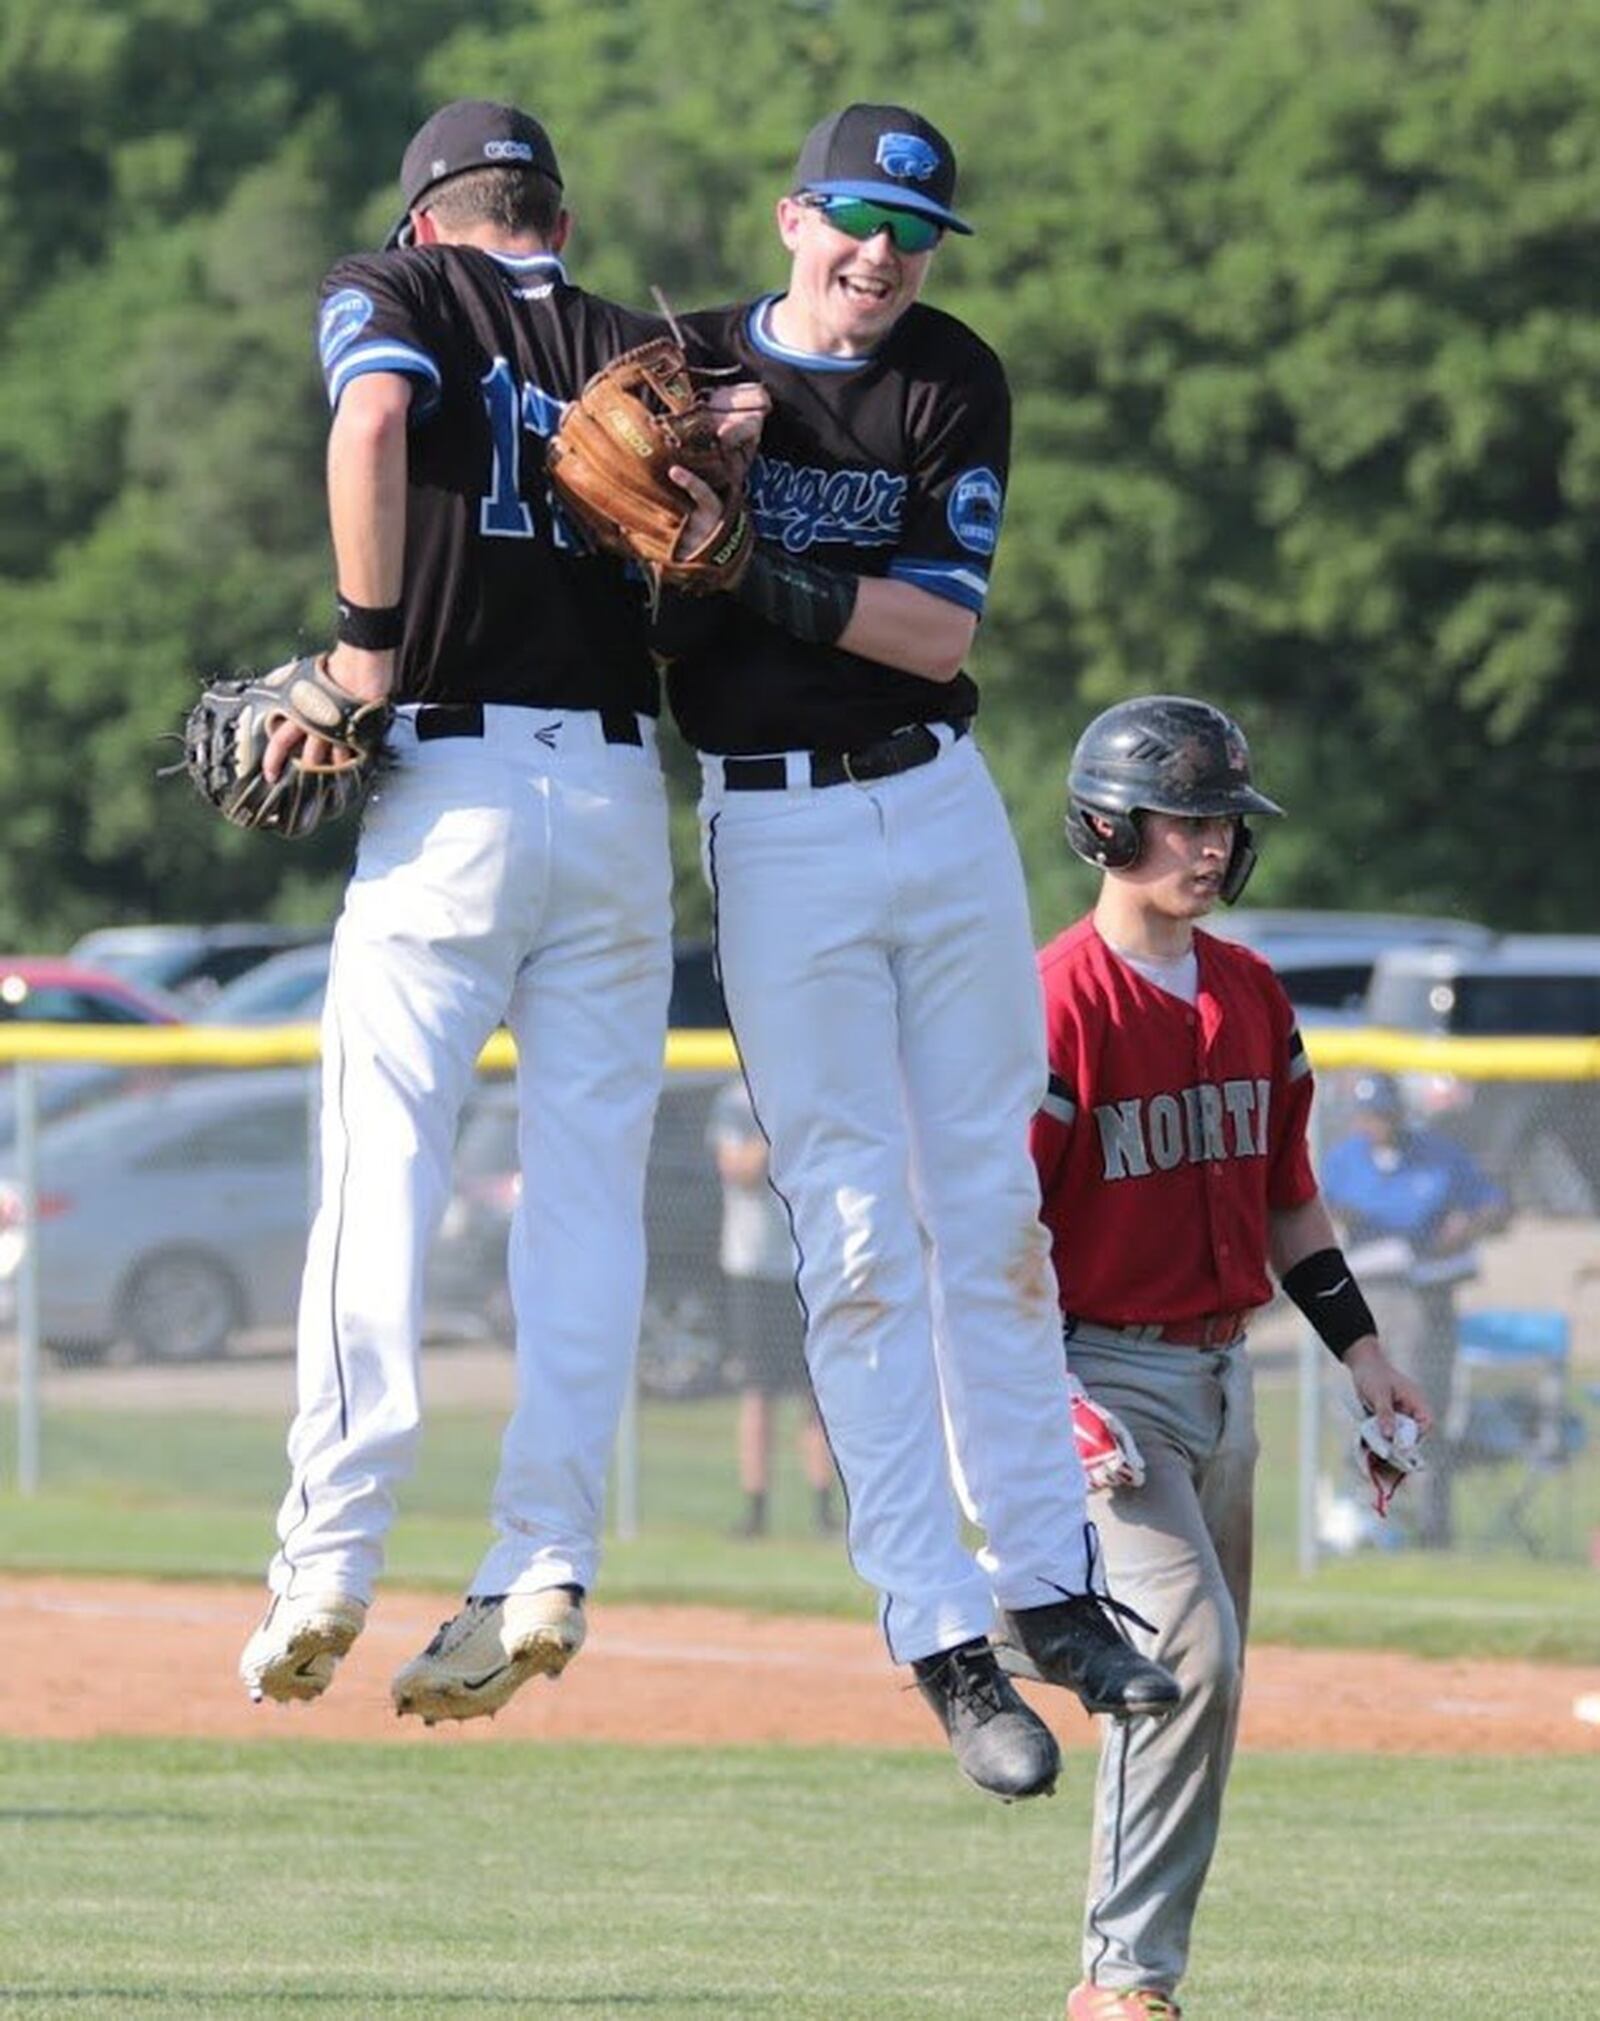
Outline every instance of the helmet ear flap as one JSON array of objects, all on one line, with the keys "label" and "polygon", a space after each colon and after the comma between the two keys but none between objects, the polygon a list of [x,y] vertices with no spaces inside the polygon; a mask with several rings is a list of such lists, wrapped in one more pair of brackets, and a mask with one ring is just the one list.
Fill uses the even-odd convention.
[{"label": "helmet ear flap", "polygon": [[1100,806],[1070,798],[1065,825],[1069,845],[1080,858],[1099,867],[1115,870],[1127,869],[1137,861],[1142,844],[1137,814]]},{"label": "helmet ear flap", "polygon": [[1240,897],[1257,863],[1257,853],[1251,828],[1243,818],[1238,818],[1235,823],[1234,839],[1228,863],[1221,882],[1219,895],[1223,903],[1231,905]]}]

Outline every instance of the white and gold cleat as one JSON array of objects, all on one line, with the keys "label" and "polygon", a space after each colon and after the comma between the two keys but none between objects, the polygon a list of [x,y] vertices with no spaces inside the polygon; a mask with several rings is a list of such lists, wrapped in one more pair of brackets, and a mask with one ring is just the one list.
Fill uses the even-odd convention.
[{"label": "white and gold cleat", "polygon": [[395,1674],[390,1692],[397,1714],[419,1716],[428,1725],[445,1720],[462,1720],[495,1714],[530,1677],[559,1675],[584,1643],[586,1625],[581,1595],[565,1585],[532,1592],[469,1598],[461,1610],[442,1625],[424,1651]]},{"label": "white and gold cleat", "polygon": [[253,1702],[268,1698],[282,1702],[317,1699],[328,1688],[339,1663],[363,1628],[367,1603],[335,1591],[301,1597],[275,1596],[241,1654],[238,1672]]}]

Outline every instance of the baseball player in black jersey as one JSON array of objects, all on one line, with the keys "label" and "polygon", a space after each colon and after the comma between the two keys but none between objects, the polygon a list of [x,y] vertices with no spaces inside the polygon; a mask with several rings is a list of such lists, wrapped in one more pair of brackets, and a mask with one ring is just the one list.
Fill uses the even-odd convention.
[{"label": "baseball player in black jersey", "polygon": [[[671,961],[666,807],[654,736],[659,703],[642,595],[613,560],[589,556],[553,506],[544,477],[544,440],[589,373],[660,327],[573,287],[560,260],[568,224],[554,149],[539,122],[512,107],[462,100],[431,117],[406,149],[401,178],[407,217],[382,253],[340,261],[322,287],[318,345],[333,413],[327,475],[340,619],[329,672],[349,689],[397,703],[391,764],[368,806],[334,945],[323,1030],[322,1197],[309,1244],[298,1330],[299,1401],[267,1615],[243,1651],[240,1674],[254,1698],[315,1698],[364,1623],[400,1479],[409,1471],[420,1430],[419,1337],[424,1262],[446,1204],[456,1126],[481,1047],[503,1020],[517,1039],[522,1183],[508,1254],[517,1330],[516,1395],[491,1508],[498,1537],[472,1580],[466,1605],[394,1680],[396,1708],[431,1721],[494,1712],[529,1675],[558,1673],[579,1647],[596,1557],[605,1470],[637,1340],[644,1274],[642,1179],[661,1071]],[[299,733],[283,729],[267,762],[280,767]]]},{"label": "baseball player in black jersey", "polygon": [[[1093,1708],[1131,1715],[1169,1709],[1176,1683],[1129,1647],[1095,1592],[1094,1541],[1073,1446],[1045,1235],[1026,1134],[1048,1078],[1025,884],[1005,813],[970,731],[978,693],[963,667],[986,596],[1008,478],[1009,396],[1000,361],[967,327],[916,299],[941,234],[971,229],[953,211],[955,163],[944,135],[906,107],[855,104],[812,131],[776,220],[792,264],[787,292],[686,319],[710,352],[742,361],[772,396],[750,492],[761,544],[718,637],[689,644],[668,676],[674,713],[703,758],[703,848],[727,1003],[778,1189],[795,1224],[811,1377],[847,1494],[852,1562],[878,1589],[890,1656],[911,1664],[968,1777],[1006,1800],[1049,1791],[1059,1768],[1056,1741],[999,1670],[989,1638],[996,1612],[1048,1681],[1068,1684]],[[962,1546],[958,1493],[987,1533],[978,1561]]]}]

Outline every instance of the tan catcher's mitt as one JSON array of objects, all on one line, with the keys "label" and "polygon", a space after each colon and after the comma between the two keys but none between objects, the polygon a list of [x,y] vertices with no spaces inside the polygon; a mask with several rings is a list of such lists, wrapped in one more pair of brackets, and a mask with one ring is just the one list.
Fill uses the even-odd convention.
[{"label": "tan catcher's mitt", "polygon": [[[753,552],[753,530],[745,508],[742,476],[717,435],[715,415],[705,402],[679,345],[663,336],[628,351],[594,374],[568,408],[548,448],[547,471],[560,502],[601,548],[630,557],[644,566],[654,602],[664,587],[688,594],[709,594],[734,587]],[[678,551],[694,507],[691,499],[667,474],[675,464],[702,478],[723,501],[723,514],[712,534],[688,553]]]},{"label": "tan catcher's mitt", "polygon": [[[289,839],[307,835],[321,823],[358,805],[375,777],[392,711],[389,702],[364,701],[339,686],[327,673],[326,655],[295,659],[261,676],[213,680],[186,717],[182,767],[202,797],[235,826],[267,830]],[[308,768],[298,754],[290,758],[276,782],[268,783],[260,767],[272,732],[287,718],[334,748],[331,763]]]}]

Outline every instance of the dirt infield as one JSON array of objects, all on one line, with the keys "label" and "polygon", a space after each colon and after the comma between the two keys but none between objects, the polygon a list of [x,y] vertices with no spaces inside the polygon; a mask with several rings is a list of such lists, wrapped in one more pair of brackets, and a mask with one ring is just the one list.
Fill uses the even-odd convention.
[{"label": "dirt infield", "polygon": [[[529,1686],[498,1719],[430,1731],[392,1716],[387,1695],[388,1675],[426,1640],[446,1607],[436,1595],[386,1591],[328,1697],[313,1707],[250,1707],[233,1673],[237,1654],[261,1607],[260,1588],[50,1577],[0,1578],[0,1734],[18,1738],[121,1735],[382,1740],[411,1745],[485,1745],[504,1737],[689,1745],[764,1744],[932,1747],[940,1744],[924,1707],[887,1662],[874,1629],[851,1623],[694,1608],[597,1607],[587,1650],[563,1681]],[[1600,1696],[1600,1672],[1521,1663],[1431,1662],[1391,1654],[1314,1652],[1262,1645],[1252,1651],[1242,1733],[1246,1749],[1324,1749],[1389,1753],[1600,1754],[1600,1726],[1575,1715],[1575,1701]],[[1067,1746],[1092,1746],[1096,1729],[1064,1692],[1032,1692]]]}]

